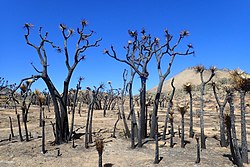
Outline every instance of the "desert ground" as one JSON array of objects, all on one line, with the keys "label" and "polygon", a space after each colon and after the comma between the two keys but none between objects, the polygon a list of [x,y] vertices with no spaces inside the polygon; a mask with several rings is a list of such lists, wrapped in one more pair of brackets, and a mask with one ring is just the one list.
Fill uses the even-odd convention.
[{"label": "desert ground", "polygon": [[[185,114],[185,139],[187,143],[184,149],[180,147],[180,139],[177,132],[174,139],[175,144],[174,148],[170,148],[169,143],[169,134],[166,141],[159,140],[161,160],[159,164],[153,164],[154,158],[155,143],[152,139],[146,138],[142,148],[130,149],[130,139],[124,138],[124,127],[121,119],[119,122],[116,131],[116,138],[111,137],[113,130],[114,124],[117,118],[117,110],[107,111],[107,116],[103,118],[103,110],[94,110],[93,126],[94,138],[101,137],[104,139],[103,166],[124,167],[130,166],[137,167],[156,166],[163,167],[167,166],[171,167],[178,166],[225,167],[230,167],[235,165],[230,161],[230,147],[224,148],[219,147],[219,127],[218,114],[215,109],[214,99],[207,94],[205,104],[205,133],[207,137],[206,141],[207,149],[201,150],[201,162],[195,165],[196,155],[196,140],[188,137],[189,121],[189,114]],[[14,109],[0,109],[0,167],[13,167],[20,166],[24,167],[29,166],[43,167],[51,166],[55,167],[59,166],[67,167],[71,166],[78,167],[90,167],[98,166],[98,154],[95,147],[95,142],[92,143],[87,150],[84,146],[84,139],[87,105],[82,109],[81,116],[76,113],[75,118],[75,148],[72,147],[72,141],[59,145],[53,145],[54,138],[50,121],[54,122],[54,115],[53,111],[49,112],[45,110],[46,123],[45,127],[46,149],[46,154],[41,154],[41,135],[42,131],[39,125],[39,106],[31,106],[28,116],[28,129],[31,133],[31,141],[27,142],[26,141],[20,142],[18,135],[18,129],[16,115]],[[199,133],[199,119],[196,114],[199,108],[199,100],[194,99],[194,129],[195,133]],[[163,129],[163,124],[166,113],[166,108],[159,109],[159,132],[161,133]],[[238,139],[240,139],[240,110],[236,109],[236,126]],[[10,128],[9,127],[9,115],[12,119],[15,137],[9,141]],[[175,110],[174,119],[175,132],[180,124],[180,114]],[[249,135],[250,131],[250,119],[249,108],[247,108],[246,119],[247,117],[247,125],[248,141],[250,141]],[[179,98],[174,101],[186,102],[186,98]],[[22,133],[25,140],[24,128],[22,124]],[[126,114],[128,115],[128,106],[125,107]],[[152,111],[152,106],[147,109]],[[238,107],[238,101],[236,101],[236,107]],[[136,112],[140,108],[136,106]],[[69,114],[69,120],[71,120],[71,114]],[[128,120],[129,128],[131,122]],[[60,154],[58,157],[58,150],[60,150]],[[239,145],[241,140],[238,140]]]}]

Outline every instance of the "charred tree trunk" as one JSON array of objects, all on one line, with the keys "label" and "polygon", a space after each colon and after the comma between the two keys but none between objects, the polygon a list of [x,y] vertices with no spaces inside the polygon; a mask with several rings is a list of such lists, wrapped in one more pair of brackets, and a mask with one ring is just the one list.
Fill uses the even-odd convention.
[{"label": "charred tree trunk", "polygon": [[223,103],[223,105],[220,101],[216,91],[216,86],[214,82],[212,84],[214,94],[217,104],[218,104],[220,113],[219,112],[220,126],[220,143],[221,147],[226,147],[227,145],[225,135],[225,128],[224,119],[225,121],[224,116],[224,109],[226,105],[227,101],[227,94],[224,101]]},{"label": "charred tree trunk", "polygon": [[20,114],[17,114],[17,118],[19,131],[20,140],[22,143],[23,140],[21,128],[20,119]]},{"label": "charred tree trunk", "polygon": [[89,133],[88,136],[89,134],[88,140],[89,138],[89,143],[92,143],[93,142],[92,137],[92,126],[93,114],[94,108],[94,104],[93,102],[90,113],[89,127]]},{"label": "charred tree trunk", "polygon": [[158,117],[156,117],[156,121],[155,136],[155,155],[154,164],[158,164],[160,160],[159,157],[159,151],[158,136]]},{"label": "charred tree trunk", "polygon": [[42,120],[42,153],[45,154],[46,153],[45,144],[45,120]]},{"label": "charred tree trunk", "polygon": [[93,142],[92,139],[92,123],[93,115],[94,105],[96,101],[96,98],[99,92],[99,90],[103,88],[103,84],[101,84],[97,89],[92,91],[92,96],[91,101],[88,108],[87,119],[86,125],[85,140],[85,148],[89,148],[88,143],[92,143]]},{"label": "charred tree trunk", "polygon": [[80,100],[79,104],[78,113],[81,118],[81,110],[82,104],[82,100]]},{"label": "charred tree trunk", "polygon": [[232,134],[232,139],[231,139],[233,150],[234,160],[238,167],[243,167],[242,159],[240,153],[237,141],[235,125],[235,120],[234,109],[233,96],[232,94],[228,96],[228,101],[230,108],[230,117],[231,129],[230,127]]},{"label": "charred tree trunk", "polygon": [[174,146],[173,140],[174,134],[174,129],[173,120],[174,118],[172,114],[171,114],[169,118],[170,120],[170,147],[173,148]]},{"label": "charred tree trunk", "polygon": [[39,120],[39,126],[42,127],[43,123],[43,118],[44,116],[43,115],[44,109],[41,105],[40,108],[40,113],[39,117],[40,115]]},{"label": "charred tree trunk", "polygon": [[142,146],[142,139],[141,135],[142,131],[141,133],[141,125],[140,127],[141,120],[141,116],[139,112],[138,113],[138,120],[139,124],[138,129],[138,147],[141,148]]},{"label": "charred tree trunk", "polygon": [[206,84],[202,83],[201,93],[200,102],[200,124],[201,140],[201,147],[202,149],[206,149],[205,139],[204,128],[204,99],[203,95],[204,96],[205,85]]},{"label": "charred tree trunk", "polygon": [[196,144],[197,152],[197,158],[195,162],[196,163],[200,163],[200,147],[199,140],[199,136],[198,135],[194,138],[196,138],[197,146]]},{"label": "charred tree trunk", "polygon": [[241,150],[242,157],[242,161],[243,163],[247,163],[248,165],[248,151],[247,136],[246,127],[246,123],[245,112],[246,114],[245,107],[245,97],[246,93],[245,91],[241,91],[240,94],[240,98],[241,114],[241,144],[242,152]]},{"label": "charred tree trunk", "polygon": [[124,83],[123,87],[121,91],[121,98],[120,102],[121,108],[121,117],[122,117],[125,130],[125,134],[129,139],[131,135],[130,134],[130,133],[127,123],[125,115],[124,108],[125,98],[124,100],[126,86],[127,76],[127,70],[124,70],[123,75],[123,79]]},{"label": "charred tree trunk", "polygon": [[170,112],[173,106],[173,99],[175,91],[175,88],[173,84],[174,82],[174,77],[171,82],[172,90],[172,94],[171,92],[170,98],[168,102],[168,106],[166,115],[164,124],[163,135],[162,137],[164,141],[166,139],[166,135],[167,125],[169,117]]},{"label": "charred tree trunk", "polygon": [[27,120],[28,108],[27,110],[26,105],[24,101],[23,104],[22,108],[23,118],[23,122],[25,130],[26,141],[28,142],[29,140],[28,130],[27,125]]},{"label": "charred tree trunk", "polygon": [[157,91],[155,96],[153,110],[151,120],[150,135],[151,138],[154,138],[155,136],[156,121],[157,113],[158,110],[160,97],[163,85],[165,79],[161,77],[157,88]]},{"label": "charred tree trunk", "polygon": [[9,117],[10,125],[11,137],[14,137],[13,127],[12,122],[12,120],[10,116]]},{"label": "charred tree trunk", "polygon": [[27,143],[29,140],[29,138],[27,125],[27,121],[25,121],[24,123],[23,121],[25,129],[26,141]]},{"label": "charred tree trunk", "polygon": [[205,67],[201,65],[195,67],[196,72],[200,74],[201,84],[201,88],[200,105],[200,124],[201,140],[201,149],[206,149],[206,145],[205,141],[206,139],[204,131],[204,98],[205,88],[206,84],[210,82],[211,80],[215,75],[216,68],[215,67],[211,67],[210,70],[211,74],[209,78],[208,77],[207,81],[204,81],[204,77],[203,74],[205,70]]},{"label": "charred tree trunk", "polygon": [[137,125],[136,120],[135,112],[134,108],[133,97],[132,89],[134,76],[135,76],[135,70],[134,72],[132,68],[131,70],[131,73],[130,80],[127,85],[129,96],[129,101],[130,113],[128,117],[132,116],[131,117],[131,147],[132,149],[135,148],[135,134],[139,133],[136,130]]},{"label": "charred tree trunk", "polygon": [[108,97],[109,96],[105,95],[104,100],[103,111],[104,109],[103,114],[103,116],[106,117],[107,103]]},{"label": "charred tree trunk", "polygon": [[194,137],[193,124],[193,112],[192,108],[193,104],[191,103],[193,103],[192,92],[189,92],[190,101],[189,104],[190,102],[189,108],[190,106],[190,122],[189,133],[189,137],[193,138]]},{"label": "charred tree trunk", "polygon": [[88,139],[89,133],[89,121],[91,112],[92,104],[90,103],[88,108],[87,117],[86,125],[85,136],[85,148],[89,148],[88,144],[89,142],[89,137]]},{"label": "charred tree trunk", "polygon": [[62,136],[61,123],[59,107],[58,102],[56,97],[59,96],[56,93],[56,89],[52,83],[50,79],[50,78],[45,76],[45,77],[42,78],[46,84],[51,95],[51,97],[53,104],[55,116],[56,121],[55,126],[55,135],[56,133],[55,142],[57,144],[61,144],[63,141]]},{"label": "charred tree trunk", "polygon": [[230,148],[231,154],[232,157],[234,162],[236,163],[235,159],[236,160],[234,149],[234,146],[232,141],[231,126],[231,120],[229,119],[231,119],[230,115],[226,115],[225,118],[225,120],[227,128],[228,139]]},{"label": "charred tree trunk", "polygon": [[115,138],[116,138],[116,134],[115,136],[116,132],[116,128],[118,123],[120,119],[120,112],[118,108],[117,119],[114,125],[112,137]]},{"label": "charred tree trunk", "polygon": [[184,114],[181,114],[181,125],[182,123],[181,127],[182,125],[181,132],[181,148],[185,148],[184,137]]},{"label": "charred tree trunk", "polygon": [[140,131],[140,135],[142,139],[145,139],[147,135],[146,120],[146,114],[145,116],[146,110],[146,82],[147,78],[143,77],[141,77],[141,82],[140,99],[140,120],[139,125],[141,130]]},{"label": "charred tree trunk", "polygon": [[80,86],[82,79],[83,78],[80,78],[76,87],[76,91],[74,96],[73,105],[72,114],[71,127],[70,132],[68,138],[68,140],[71,140],[73,132],[74,126],[74,122],[75,110],[77,105],[77,101],[78,93],[81,88]]}]

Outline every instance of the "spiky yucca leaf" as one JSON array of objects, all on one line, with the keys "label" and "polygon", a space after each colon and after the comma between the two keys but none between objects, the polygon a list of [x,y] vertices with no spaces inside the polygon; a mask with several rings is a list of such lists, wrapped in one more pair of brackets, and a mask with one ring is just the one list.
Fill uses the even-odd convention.
[{"label": "spiky yucca leaf", "polygon": [[26,92],[27,88],[28,87],[24,84],[23,83],[20,87],[21,90],[24,94]]},{"label": "spiky yucca leaf", "polygon": [[42,104],[40,105],[45,104],[46,98],[44,94],[39,94],[38,97],[39,103]]},{"label": "spiky yucca leaf", "polygon": [[35,89],[34,94],[37,96],[39,96],[40,92],[38,89]]},{"label": "spiky yucca leaf", "polygon": [[190,35],[189,31],[185,30],[183,30],[182,32],[181,30],[180,36],[182,37],[189,36]]},{"label": "spiky yucca leaf", "polygon": [[97,153],[101,155],[103,153],[104,145],[103,140],[99,138],[98,137],[95,141],[96,145],[96,150],[99,152]]},{"label": "spiky yucca leaf", "polygon": [[88,21],[84,19],[81,21],[82,26],[84,26],[88,25]]},{"label": "spiky yucca leaf", "polygon": [[202,65],[198,65],[194,67],[195,72],[198,73],[202,73],[205,69],[206,68]]},{"label": "spiky yucca leaf", "polygon": [[211,72],[214,73],[215,73],[216,69],[217,69],[215,66],[211,66],[210,69]]},{"label": "spiky yucca leaf", "polygon": [[187,83],[183,85],[183,90],[187,93],[191,93],[193,85],[192,87],[192,84],[189,82],[187,82]]},{"label": "spiky yucca leaf", "polygon": [[188,106],[186,105],[184,106],[178,106],[177,109],[181,115],[183,115],[187,112]]},{"label": "spiky yucca leaf", "polygon": [[33,81],[33,79],[30,79],[26,81],[27,86],[29,86]]},{"label": "spiky yucca leaf", "polygon": [[246,73],[245,72],[238,69],[235,70],[232,70],[234,71],[230,72],[231,77],[232,76],[233,83],[233,87],[237,90],[242,90],[247,92],[250,91],[250,75]]}]

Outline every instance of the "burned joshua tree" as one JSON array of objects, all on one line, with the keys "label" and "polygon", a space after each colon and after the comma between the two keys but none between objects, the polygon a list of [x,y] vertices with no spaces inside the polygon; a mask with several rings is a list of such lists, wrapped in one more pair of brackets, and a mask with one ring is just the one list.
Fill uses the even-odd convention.
[{"label": "burned joshua tree", "polygon": [[190,122],[189,133],[189,137],[193,138],[194,137],[193,126],[193,110],[192,112],[193,100],[192,91],[193,87],[191,83],[187,83],[183,85],[183,88],[186,94],[187,93],[189,96],[189,100],[190,116]]},{"label": "burned joshua tree", "polygon": [[[43,33],[42,29],[44,28],[40,27],[38,32],[38,36],[40,40],[37,45],[30,41],[30,33],[32,29],[33,25],[28,23],[25,24],[24,27],[27,31],[25,35],[25,39],[27,44],[28,45],[35,49],[37,53],[41,63],[42,69],[39,70],[36,66],[32,63],[33,68],[38,74],[26,79],[34,78],[35,79],[42,79],[45,83],[51,96],[52,101],[53,103],[56,122],[56,132],[55,143],[59,144],[66,141],[69,134],[69,127],[67,111],[67,104],[69,88],[70,81],[74,71],[79,63],[85,58],[84,52],[90,48],[98,47],[101,39],[96,40],[93,42],[90,40],[94,33],[94,31],[90,31],[89,33],[84,33],[87,25],[87,20],[81,20],[81,26],[77,29],[76,34],[73,29],[68,28],[66,25],[62,24],[59,25],[63,39],[63,50],[61,47],[57,46],[50,40],[48,38],[49,33],[47,32]],[[67,72],[65,79],[63,82],[63,88],[62,95],[57,89],[51,79],[48,73],[49,63],[48,65],[47,45],[48,45],[55,49],[60,53],[63,53],[64,55]],[[71,66],[70,62],[70,54],[68,45],[68,41],[72,38],[73,34],[77,35],[75,52],[73,54],[73,62]]]},{"label": "burned joshua tree", "polygon": [[187,105],[183,106],[178,106],[178,110],[181,115],[181,127],[182,125],[181,132],[182,132],[181,135],[181,147],[184,148],[185,147],[184,138],[184,116],[187,111],[188,107]]},{"label": "burned joshua tree", "polygon": [[94,107],[95,102],[98,94],[101,88],[102,90],[104,86],[103,84],[100,84],[98,88],[97,89],[94,85],[94,89],[92,91],[90,87],[87,87],[87,89],[91,97],[91,101],[88,107],[87,119],[86,123],[85,140],[85,148],[89,148],[88,143],[92,143],[93,142],[92,139],[92,123]]},{"label": "burned joshua tree", "polygon": [[[176,42],[172,45],[173,35],[170,34],[168,30],[165,30],[165,40],[164,40],[162,45],[160,44],[160,40],[159,38],[155,38],[156,44],[153,50],[156,57],[157,63],[157,68],[159,77],[159,81],[156,93],[154,100],[154,103],[152,115],[152,123],[150,129],[150,137],[154,138],[154,131],[156,124],[156,119],[158,111],[159,104],[161,92],[162,92],[163,84],[167,76],[170,74],[171,68],[176,56],[185,56],[189,55],[194,54],[193,48],[192,44],[187,44],[187,48],[184,52],[178,51],[177,50],[178,46],[180,45],[182,41],[185,37],[189,36],[189,32],[186,30],[182,31],[179,36]],[[163,62],[168,58],[166,57],[170,57],[168,61],[168,66],[166,66],[165,71],[164,73],[162,67]]]},{"label": "burned joshua tree", "polygon": [[95,144],[96,142],[96,149],[98,152],[99,157],[98,155],[99,158],[98,165],[98,167],[102,167],[102,156],[104,148],[104,146],[103,139],[98,139],[100,138],[96,139]]},{"label": "burned joshua tree", "polygon": [[250,91],[250,75],[242,71],[238,70],[234,70],[231,74],[233,81],[233,86],[240,94],[240,100],[241,118],[241,146],[242,152],[241,150],[242,159],[243,163],[248,163],[248,149],[247,139],[246,122],[245,113],[246,115],[245,107],[246,109],[245,99],[246,93]]},{"label": "burned joshua tree", "polygon": [[224,116],[224,110],[227,103],[227,100],[228,92],[226,91],[227,92],[225,98],[223,102],[220,101],[217,91],[218,87],[215,82],[212,82],[212,86],[214,95],[217,103],[218,104],[220,113],[219,112],[220,124],[220,143],[221,147],[223,147],[227,146],[227,145],[225,137],[225,126],[224,119],[225,121]]},{"label": "burned joshua tree", "polygon": [[230,115],[226,115],[226,122],[228,133],[230,145],[231,154],[235,163],[238,167],[243,167],[242,157],[241,156],[237,141],[235,123],[235,118],[234,109],[235,111],[233,99],[234,99],[233,91],[230,89],[226,90],[228,91],[227,102],[229,103],[230,109]]},{"label": "burned joshua tree", "polygon": [[200,103],[200,123],[201,139],[201,147],[202,149],[206,149],[205,139],[204,128],[204,97],[205,87],[212,79],[215,75],[216,68],[215,67],[211,67],[209,71],[211,72],[209,77],[205,82],[204,77],[204,73],[206,69],[205,68],[203,65],[199,65],[195,67],[195,72],[200,74],[201,84],[201,88],[200,92],[201,90]]}]

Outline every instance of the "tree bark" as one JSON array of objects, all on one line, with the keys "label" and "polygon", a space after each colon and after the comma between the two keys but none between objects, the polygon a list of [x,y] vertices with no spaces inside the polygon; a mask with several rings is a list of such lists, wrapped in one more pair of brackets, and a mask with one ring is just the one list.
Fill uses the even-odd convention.
[{"label": "tree bark", "polygon": [[22,143],[23,140],[21,128],[20,119],[20,114],[17,114],[17,118],[19,131],[20,140]]},{"label": "tree bark", "polygon": [[42,153],[45,154],[46,153],[45,146],[45,122],[46,121],[42,120]]},{"label": "tree bark", "polygon": [[241,144],[242,152],[241,150],[242,158],[243,163],[248,163],[248,149],[247,138],[246,127],[245,110],[245,97],[246,93],[245,91],[241,91],[240,94],[240,98],[241,114]]},{"label": "tree bark", "polygon": [[173,142],[174,132],[173,120],[173,116],[171,116],[170,121],[170,127],[171,125],[170,132],[170,147],[173,148],[174,144]]},{"label": "tree bark", "polygon": [[[219,100],[219,98],[216,91],[216,86],[214,82],[212,85],[213,86],[213,90],[216,101],[219,107],[220,114],[219,115],[220,119],[219,117],[220,121],[220,143],[221,147],[226,147],[227,145],[225,137],[225,131],[224,116],[224,109],[226,105],[227,101],[226,98],[223,103],[223,105]],[[226,97],[227,99],[227,94]]]},{"label": "tree bark", "polygon": [[89,128],[89,122],[91,110],[92,104],[90,103],[88,108],[87,117],[86,125],[85,134],[85,148],[89,148],[88,144],[89,140],[88,138]]},{"label": "tree bark", "polygon": [[160,160],[159,157],[159,151],[158,136],[158,117],[156,117],[156,121],[155,134],[154,132],[155,136],[155,158],[154,163],[157,164],[158,164]]},{"label": "tree bark", "polygon": [[143,77],[139,77],[141,78],[141,82],[140,99],[140,120],[139,125],[141,130],[140,131],[140,135],[142,139],[145,139],[147,135],[146,120],[146,114],[145,116],[146,110],[146,102],[145,104],[146,100],[146,82],[147,78]]},{"label": "tree bark", "polygon": [[169,117],[170,110],[171,110],[173,106],[173,101],[172,103],[175,91],[175,88],[173,84],[174,82],[174,77],[171,82],[172,89],[172,93],[171,94],[168,102],[168,106],[166,115],[164,124],[163,135],[162,137],[164,141],[166,139],[166,135],[167,125]]},{"label": "tree bark", "polygon": [[102,154],[99,154],[98,158],[99,157],[98,163],[99,167],[102,167]]},{"label": "tree bark", "polygon": [[201,147],[202,149],[206,149],[205,139],[204,128],[204,117],[203,119],[204,113],[204,109],[203,111],[204,107],[204,99],[203,95],[204,96],[205,85],[206,84],[202,83],[201,93],[200,102],[200,124],[201,140]]},{"label": "tree bark", "polygon": [[55,141],[56,144],[61,144],[63,141],[62,137],[61,122],[60,116],[59,107],[57,99],[57,97],[59,98],[57,93],[56,90],[56,89],[50,79],[51,78],[44,76],[46,77],[42,77],[42,78],[46,84],[51,95],[51,97],[53,104],[55,116],[56,121],[55,126],[56,124],[55,129],[56,136]]},{"label": "tree bark", "polygon": [[79,93],[80,86],[80,82],[82,81],[79,81],[77,85],[76,90],[74,97],[73,105],[72,114],[71,126],[69,135],[68,140],[71,140],[73,132],[74,126],[74,121],[75,111],[77,103],[78,91]]},{"label": "tree bark", "polygon": [[197,152],[197,158],[195,162],[196,163],[200,163],[200,150],[199,137],[196,138],[197,146],[196,144]]},{"label": "tree bark", "polygon": [[181,119],[182,129],[181,133],[182,131],[181,136],[181,148],[185,148],[184,137],[184,114],[181,114]]},{"label": "tree bark", "polygon": [[142,146],[142,139],[141,132],[142,134],[141,129],[141,117],[140,113],[138,113],[139,117],[138,115],[139,119],[138,117],[139,121],[138,119],[139,123],[138,130],[138,147],[141,148]]},{"label": "tree bark", "polygon": [[150,135],[151,138],[154,138],[155,136],[156,121],[157,113],[159,105],[160,96],[162,91],[163,84],[165,79],[162,77],[160,77],[160,80],[158,84],[157,91],[155,96],[153,110],[151,120]]},{"label": "tree bark", "polygon": [[240,153],[237,141],[236,133],[235,124],[234,105],[232,96],[233,95],[229,96],[228,101],[230,108],[230,120],[231,124],[232,138],[232,142],[234,150],[234,154],[235,154],[234,160],[238,167],[243,167],[242,159]]},{"label": "tree bark", "polygon": [[14,137],[13,127],[12,122],[12,120],[10,116],[9,117],[10,125],[11,137]]},{"label": "tree bark", "polygon": [[189,133],[189,137],[193,138],[194,137],[193,126],[193,112],[192,108],[193,104],[191,103],[193,103],[192,92],[189,92],[190,102],[190,107],[189,105],[190,109],[190,122]]}]

